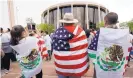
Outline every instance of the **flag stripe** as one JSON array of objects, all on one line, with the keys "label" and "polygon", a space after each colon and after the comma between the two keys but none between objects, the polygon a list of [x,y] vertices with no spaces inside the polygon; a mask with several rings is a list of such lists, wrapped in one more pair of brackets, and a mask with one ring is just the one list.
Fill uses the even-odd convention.
[{"label": "flag stripe", "polygon": [[61,65],[74,65],[82,63],[89,57],[87,56],[84,57],[80,59],[74,60],[57,60],[55,57],[55,62],[56,62]]},{"label": "flag stripe", "polygon": [[39,46],[45,43],[44,42],[43,40],[39,40],[38,43]]},{"label": "flag stripe", "polygon": [[77,46],[73,48],[70,49],[70,51],[75,51],[83,49],[88,47],[88,43],[85,43],[87,44]]},{"label": "flag stripe", "polygon": [[69,42],[70,43],[76,42],[82,40],[86,39],[86,35],[83,35],[83,36],[76,38],[71,39]]},{"label": "flag stripe", "polygon": [[66,73],[64,72],[74,73],[72,72],[78,73],[83,72],[88,66],[88,62],[87,64],[80,68],[76,69],[65,69],[56,67],[56,70],[59,71],[63,72]]},{"label": "flag stripe", "polygon": [[78,35],[84,30],[82,28],[78,26],[78,29],[76,37]]},{"label": "flag stripe", "polygon": [[88,63],[88,60],[84,61],[83,63],[75,65],[61,65],[55,62],[55,64],[58,68],[69,69],[77,69],[82,67]]},{"label": "flag stripe", "polygon": [[43,47],[42,52],[46,51],[47,50],[46,47]]},{"label": "flag stripe", "polygon": [[[77,55],[65,56],[59,56],[55,54],[54,53],[54,57],[58,60],[75,60],[80,59],[86,56],[87,54],[87,52]],[[75,59],[75,57],[76,57],[76,58]]]},{"label": "flag stripe", "polygon": [[59,51],[53,50],[54,54],[58,55],[59,56],[65,56],[76,55],[84,53],[86,53],[87,48],[86,50],[85,48],[80,50],[74,51],[68,51],[70,52],[66,51]]},{"label": "flag stripe", "polygon": [[83,31],[76,37],[82,37],[80,36],[86,35],[84,31]]},{"label": "flag stripe", "polygon": [[70,73],[66,72],[68,73],[61,72],[56,70],[57,73],[65,76],[81,76],[87,72],[88,70],[88,69],[87,67],[84,71],[77,73]]},{"label": "flag stripe", "polygon": [[[80,40],[76,42],[72,43],[69,43],[71,48],[73,48],[79,45],[83,45],[87,43],[88,45],[87,40],[88,39],[83,39],[85,40]],[[76,44],[76,45],[75,46],[75,44]]]}]

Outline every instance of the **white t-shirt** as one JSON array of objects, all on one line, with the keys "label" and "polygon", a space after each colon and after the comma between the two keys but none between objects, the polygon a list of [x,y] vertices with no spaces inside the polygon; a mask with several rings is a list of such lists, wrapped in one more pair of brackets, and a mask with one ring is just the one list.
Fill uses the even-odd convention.
[{"label": "white t-shirt", "polygon": [[131,33],[130,35],[130,40],[132,40],[133,39],[133,35]]},{"label": "white t-shirt", "polygon": [[49,35],[46,35],[44,38],[44,40],[47,50],[51,50],[51,45],[52,41]]},{"label": "white t-shirt", "polygon": [[2,33],[1,38],[1,42],[4,43],[10,42],[10,38],[8,33]]}]

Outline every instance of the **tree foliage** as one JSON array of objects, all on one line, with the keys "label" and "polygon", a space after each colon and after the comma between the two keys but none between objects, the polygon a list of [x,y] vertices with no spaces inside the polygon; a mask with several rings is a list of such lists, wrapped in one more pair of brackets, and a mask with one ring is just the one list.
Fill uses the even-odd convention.
[{"label": "tree foliage", "polygon": [[53,32],[54,32],[54,25],[50,24],[46,24],[40,23],[42,24],[37,25],[38,30],[47,31],[48,31],[49,34]]},{"label": "tree foliage", "polygon": [[125,22],[120,23],[120,27],[123,28],[129,27],[130,31],[133,31],[133,18],[132,20]]},{"label": "tree foliage", "polygon": [[128,28],[129,26],[130,31],[133,31],[133,20],[132,20],[128,22],[127,21]]},{"label": "tree foliage", "polygon": [[103,22],[98,23],[96,27],[98,29],[102,27],[104,27],[104,21],[101,21]]},{"label": "tree foliage", "polygon": [[123,22],[118,25],[122,28],[127,28],[128,27],[127,22]]}]

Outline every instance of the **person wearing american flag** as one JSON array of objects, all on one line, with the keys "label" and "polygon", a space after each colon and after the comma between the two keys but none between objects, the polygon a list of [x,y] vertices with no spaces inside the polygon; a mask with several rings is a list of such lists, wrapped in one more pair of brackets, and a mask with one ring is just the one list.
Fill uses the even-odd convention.
[{"label": "person wearing american flag", "polygon": [[112,12],[109,12],[104,18],[105,24],[105,28],[100,28],[99,32],[98,30],[96,34],[96,35],[93,39],[91,43],[88,48],[89,57],[90,57],[93,62],[94,66],[94,77],[92,78],[123,78],[124,76],[125,70],[128,64],[127,65],[128,57],[129,53],[131,49],[130,38],[129,33],[129,29],[119,29],[117,25],[118,15],[116,13]]},{"label": "person wearing american flag", "polygon": [[55,68],[58,75],[58,78],[81,78],[81,76],[83,76],[88,70],[89,65],[88,62],[88,58],[87,54],[88,56],[87,50],[88,44],[86,35],[84,31],[79,25],[74,25],[79,22],[78,21],[76,18],[75,20],[72,13],[65,13],[65,14],[62,20],[58,21],[61,23],[63,23],[63,26],[61,26],[54,32],[52,41],[53,43],[53,49],[55,64]]}]

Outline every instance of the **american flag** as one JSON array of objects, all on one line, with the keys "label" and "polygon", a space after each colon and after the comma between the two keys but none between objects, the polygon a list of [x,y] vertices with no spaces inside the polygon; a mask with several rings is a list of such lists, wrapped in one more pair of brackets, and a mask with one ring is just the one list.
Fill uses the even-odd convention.
[{"label": "american flag", "polygon": [[77,26],[65,26],[67,27],[62,27],[58,28],[54,34],[53,35],[53,45],[55,61],[56,71],[59,75],[60,74],[67,76],[80,76],[87,72],[88,68],[87,52],[88,42],[87,44],[87,39],[85,33],[81,27]]},{"label": "american flag", "polygon": [[53,43],[53,48],[58,51],[70,51],[70,49],[69,40],[73,38],[74,35],[66,30],[66,29],[62,27],[58,29],[57,30],[54,35],[53,38],[54,36]]},{"label": "american flag", "polygon": [[88,48],[88,49],[92,50],[97,51],[98,40],[100,31],[97,31],[97,32],[91,43]]}]

